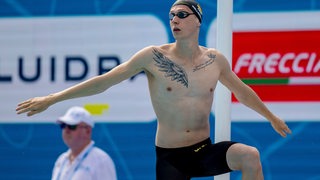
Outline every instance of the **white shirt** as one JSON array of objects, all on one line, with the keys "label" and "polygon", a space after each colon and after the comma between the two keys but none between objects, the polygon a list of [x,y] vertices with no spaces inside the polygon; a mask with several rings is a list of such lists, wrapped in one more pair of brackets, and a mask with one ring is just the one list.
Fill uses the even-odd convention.
[{"label": "white shirt", "polygon": [[94,146],[94,142],[92,140],[91,143],[74,159],[72,164],[69,159],[71,151],[70,149],[59,156],[55,163],[53,170],[52,176],[52,180],[117,180],[115,166],[113,161],[108,154],[99,148]]}]

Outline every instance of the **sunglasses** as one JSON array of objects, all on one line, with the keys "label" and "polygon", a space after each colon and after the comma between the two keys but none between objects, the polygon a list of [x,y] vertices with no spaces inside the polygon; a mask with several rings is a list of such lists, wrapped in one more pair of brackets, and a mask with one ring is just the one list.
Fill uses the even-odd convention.
[{"label": "sunglasses", "polygon": [[73,131],[76,130],[78,125],[70,125],[63,123],[61,125],[60,123],[60,128],[63,129],[67,127],[68,129]]},{"label": "sunglasses", "polygon": [[180,11],[176,13],[171,12],[173,13],[169,13],[169,19],[172,20],[174,20],[172,19],[176,16],[181,19],[183,19],[189,16],[190,15],[195,14],[193,13],[189,13],[185,11]]}]

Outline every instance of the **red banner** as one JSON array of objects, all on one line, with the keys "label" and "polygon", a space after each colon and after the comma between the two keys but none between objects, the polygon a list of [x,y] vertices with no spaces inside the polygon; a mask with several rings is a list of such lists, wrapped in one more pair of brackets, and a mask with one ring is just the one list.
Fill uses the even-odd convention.
[{"label": "red banner", "polygon": [[[285,31],[247,32],[233,32],[233,69],[241,79],[249,79],[251,80],[249,84],[259,95],[264,101],[320,101],[320,83],[318,82],[320,77],[320,48],[319,44],[320,40],[320,30],[314,31]],[[270,79],[268,84],[259,83],[263,79]],[[274,82],[279,82],[278,79],[283,79],[282,84],[272,83]],[[300,84],[295,81],[298,77]]]}]

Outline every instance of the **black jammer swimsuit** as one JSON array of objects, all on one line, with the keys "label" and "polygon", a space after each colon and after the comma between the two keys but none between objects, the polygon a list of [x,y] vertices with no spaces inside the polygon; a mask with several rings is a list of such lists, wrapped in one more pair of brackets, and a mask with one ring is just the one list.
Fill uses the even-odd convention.
[{"label": "black jammer swimsuit", "polygon": [[192,177],[199,177],[212,176],[226,173],[232,171],[227,164],[226,157],[226,153],[230,146],[236,143],[231,141],[225,141],[214,144],[213,145],[209,137],[208,139],[190,146],[178,148],[163,148],[156,146],[156,154],[157,158],[156,165],[156,172],[157,180],[188,180]]}]

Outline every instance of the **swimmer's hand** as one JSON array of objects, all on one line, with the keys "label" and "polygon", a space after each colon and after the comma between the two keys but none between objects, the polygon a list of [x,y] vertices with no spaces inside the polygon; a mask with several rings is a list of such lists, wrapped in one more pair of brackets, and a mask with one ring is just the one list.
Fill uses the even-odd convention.
[{"label": "swimmer's hand", "polygon": [[275,117],[271,122],[271,124],[275,131],[281,135],[282,137],[286,137],[288,135],[286,134],[290,134],[292,133],[290,129],[284,121],[277,117]]},{"label": "swimmer's hand", "polygon": [[52,97],[50,94],[49,96],[37,97],[29,99],[23,102],[19,103],[16,109],[16,113],[18,114],[27,113],[27,116],[31,116],[35,114],[39,113],[47,109],[52,103]]}]

